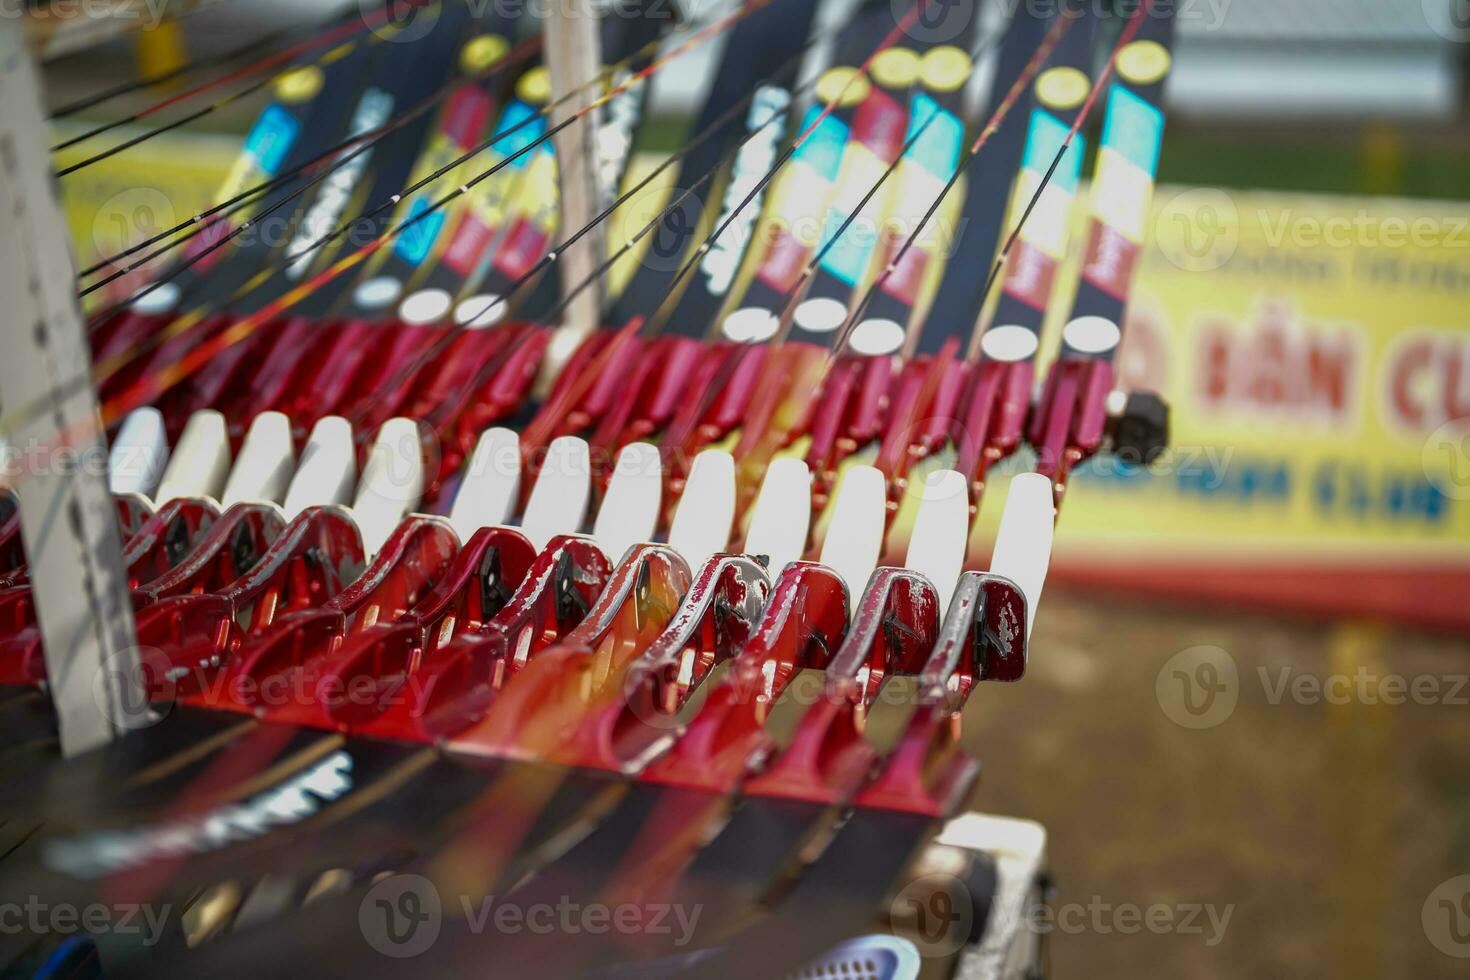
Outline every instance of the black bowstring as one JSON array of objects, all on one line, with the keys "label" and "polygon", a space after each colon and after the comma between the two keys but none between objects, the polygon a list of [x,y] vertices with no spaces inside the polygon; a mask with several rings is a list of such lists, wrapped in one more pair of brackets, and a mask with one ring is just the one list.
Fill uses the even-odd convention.
[{"label": "black bowstring", "polygon": [[[182,119],[147,132],[140,137],[103,152],[76,165],[57,172],[58,177],[63,176],[195,120],[248,96],[273,80],[293,70],[289,68],[266,76],[244,89]],[[148,117],[173,101],[188,98],[201,93],[203,89],[162,102],[95,127],[50,147],[50,152],[55,153],[113,130]],[[324,38],[343,29],[347,25],[338,17],[334,17],[303,32]],[[343,43],[359,43],[355,38],[371,28],[372,20],[364,18],[359,28],[346,34]],[[268,71],[262,63],[239,70],[235,74],[248,76],[254,71]],[[330,47],[316,56],[312,63],[317,63],[330,52]],[[227,76],[205,86],[212,87],[233,79]],[[311,47],[307,41],[296,47]],[[135,88],[141,83],[131,83]]]},{"label": "black bowstring", "polygon": [[[273,46],[296,35],[281,29],[234,49],[190,61],[169,70],[120,84],[66,104],[52,111],[47,118],[51,121],[57,121],[123,96],[222,65],[226,65]],[[327,25],[314,25],[304,33],[314,32]]]},{"label": "black bowstring", "polygon": [[[303,257],[348,234],[362,222],[370,221],[385,211],[398,205],[403,198],[436,181],[505,137],[544,116],[588,87],[603,83],[605,68],[594,77],[515,125],[491,136],[433,173],[396,193],[374,207],[352,218],[263,271],[267,274],[292,266]],[[461,196],[535,149],[578,120],[593,115],[584,111],[570,116],[531,142],[440,198],[359,250],[367,251],[427,219]],[[137,302],[215,250],[246,231],[266,215],[261,215],[248,221],[165,277],[98,315],[90,324],[94,328],[121,310]],[[167,331],[159,331],[125,353],[112,371],[162,344],[168,337]],[[689,32],[691,38],[713,25],[707,24]],[[746,4],[746,13],[760,8],[764,3]],[[508,61],[503,61],[493,70],[498,71],[508,66]],[[629,87],[640,79],[636,76],[623,85]]]},{"label": "black bowstring", "polygon": [[[264,88],[274,80],[275,76],[267,76],[253,82],[244,88],[216,102],[125,140],[69,166],[58,169],[55,174],[59,179],[108,159],[130,149],[210,115],[223,108],[245,99]],[[76,137],[52,148],[53,152],[66,148],[102,130],[94,130],[92,134]],[[106,129],[126,124],[127,119],[107,125]]]},{"label": "black bowstring", "polygon": [[[126,300],[93,318],[93,325],[99,324],[124,307],[132,304],[175,277],[207,255],[221,247],[322,182],[356,158],[377,146],[390,135],[437,106],[455,92],[469,85],[481,83],[509,67],[517,67],[533,53],[528,45],[523,45],[518,58],[515,52],[474,78],[456,80],[383,126],[345,139],[295,170],[250,189],[144,242],[118,253],[83,272],[85,276],[191,225],[198,226],[145,256],[82,289],[78,295],[85,296],[125,276],[198,236],[218,223],[200,224],[200,219],[227,210],[230,215],[244,209],[251,199],[263,196],[262,189],[276,189],[300,178],[343,149],[359,144],[349,153],[332,161],[332,165],[306,183],[280,198],[197,256]],[[542,111],[491,137],[491,141],[510,135],[540,118],[555,105],[548,105]],[[579,87],[573,94],[598,83],[600,79]]]},{"label": "black bowstring", "polygon": [[[514,298],[561,257],[564,252],[651,184],[659,175],[719,132],[754,100],[759,86],[752,86],[750,93],[729,109],[685,146],[668,157],[656,168],[605,208],[587,224],[551,247],[539,261],[512,284],[505,299],[489,301],[483,310],[468,316],[438,337],[416,358],[397,373],[386,387],[391,390],[405,381],[440,354],[470,325],[501,302],[509,308]],[[745,144],[784,115],[784,111],[776,111],[724,154],[720,160],[688,188],[683,190],[611,255],[604,258],[593,271],[570,290],[542,320],[552,324],[573,299],[603,276],[647,235],[736,157]],[[776,79],[798,66],[805,54],[820,39],[813,39],[765,81]],[[793,88],[793,96],[814,85],[813,79]]]}]

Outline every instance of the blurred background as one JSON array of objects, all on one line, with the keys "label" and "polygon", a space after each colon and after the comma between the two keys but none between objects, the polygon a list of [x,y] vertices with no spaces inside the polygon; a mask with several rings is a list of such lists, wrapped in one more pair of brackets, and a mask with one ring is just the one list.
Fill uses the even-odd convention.
[{"label": "blurred background", "polygon": [[[1428,978],[1470,975],[1470,419],[1470,118],[1466,73],[1470,2],[1457,0],[1179,0],[1180,34],[1151,244],[1143,261],[1122,365],[1128,380],[1164,391],[1173,407],[1173,450],[1149,469],[1096,460],[1076,477],[1058,533],[1054,577],[1033,642],[1032,670],[1021,685],[980,691],[970,702],[966,735],[987,766],[976,809],[1041,821],[1049,830],[1059,906],[1089,909],[1207,906],[1225,918],[1222,928],[1127,929],[1116,914],[1079,914],[1050,937],[1055,976]],[[67,216],[84,265],[209,206],[259,102],[249,100],[66,181]],[[340,0],[240,0],[176,22],[70,56],[59,28],[46,69],[52,105],[343,8]],[[650,154],[677,145],[699,92],[703,62],[659,76],[655,120],[639,148]],[[115,103],[105,118],[70,118],[57,137],[117,116]],[[723,0],[685,4],[702,16]],[[135,109],[160,97],[140,92]]]}]

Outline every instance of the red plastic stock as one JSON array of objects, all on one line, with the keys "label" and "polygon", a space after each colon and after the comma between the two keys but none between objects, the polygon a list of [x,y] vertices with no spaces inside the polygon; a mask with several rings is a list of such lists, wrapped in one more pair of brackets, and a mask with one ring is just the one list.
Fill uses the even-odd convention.
[{"label": "red plastic stock", "polygon": [[1075,466],[1095,453],[1102,443],[1107,423],[1107,400],[1113,386],[1112,362],[1094,358],[1061,360],[1053,365],[1029,429],[1028,438],[1038,455],[1037,472],[1050,477],[1058,504],[1064,491],[1068,474]]},{"label": "red plastic stock", "polygon": [[453,747],[468,753],[520,759],[542,759],[565,749],[589,707],[611,685],[619,684],[629,663],[652,643],[673,619],[692,580],[688,566],[677,553],[659,545],[643,545],[630,549],[587,617],[556,644],[526,661],[493,700],[483,720],[454,739]]},{"label": "red plastic stock", "polygon": [[942,817],[954,811],[968,793],[978,775],[978,763],[959,746],[960,714],[977,681],[1019,681],[1026,667],[1026,602],[1016,584],[1000,576],[971,572],[961,578],[932,653],[921,672],[916,696],[917,708],[877,777],[854,797],[855,806]]},{"label": "red plastic stock", "polygon": [[482,716],[509,675],[534,654],[558,641],[583,621],[612,576],[612,568],[599,547],[589,539],[565,534],[554,538],[536,558],[508,603],[480,626],[446,643],[441,642],[434,658],[427,660],[404,695],[377,717],[357,727],[364,734],[411,741],[434,742],[463,730]]},{"label": "red plastic stock", "polygon": [[888,674],[918,674],[933,649],[938,633],[938,597],[923,575],[885,566],[874,571],[841,647],[827,665],[821,696],[806,710],[792,740],[766,771],[745,783],[746,794],[833,804],[846,799],[857,789],[877,754],[861,734],[866,711]]}]

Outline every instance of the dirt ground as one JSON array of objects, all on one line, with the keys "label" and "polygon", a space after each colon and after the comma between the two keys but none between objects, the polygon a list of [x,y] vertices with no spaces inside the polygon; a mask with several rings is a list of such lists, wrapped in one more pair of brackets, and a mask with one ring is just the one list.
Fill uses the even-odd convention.
[{"label": "dirt ground", "polygon": [[[1068,928],[1051,936],[1052,976],[1063,977],[1169,976],[1215,980],[1268,977],[1421,978],[1470,976],[1470,954],[1470,880],[1435,890],[1470,867],[1470,638],[1401,633],[1379,624],[1286,621],[1233,611],[1114,601],[1059,592],[1049,593],[1033,639],[1029,675],[1015,686],[981,686],[967,708],[965,737],[986,765],[974,808],[1039,821],[1048,828],[1059,905],[1076,905]],[[1156,928],[1140,927],[1121,909],[1163,905]]]}]

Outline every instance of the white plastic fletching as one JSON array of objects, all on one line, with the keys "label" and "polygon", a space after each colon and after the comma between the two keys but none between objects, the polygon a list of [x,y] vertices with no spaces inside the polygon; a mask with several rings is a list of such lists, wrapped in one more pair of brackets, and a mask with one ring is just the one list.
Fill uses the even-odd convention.
[{"label": "white plastic fletching", "polygon": [[369,454],[352,508],[357,520],[365,551],[369,555],[376,554],[404,517],[418,506],[424,487],[424,469],[418,424],[409,418],[393,418],[383,424]]},{"label": "white plastic fletching", "polygon": [[590,453],[586,441],[575,437],[559,437],[548,445],[545,460],[532,490],[522,521],[521,530],[539,552],[555,535],[579,532],[585,522],[590,494]]},{"label": "white plastic fletching", "polygon": [[319,420],[312,429],[284,498],[283,509],[288,520],[292,519],[308,506],[351,503],[357,483],[357,464],[351,423],[339,416],[327,416]]},{"label": "white plastic fletching", "polygon": [[855,466],[845,471],[839,482],[834,498],[832,515],[819,559],[839,574],[847,585],[851,600],[855,605],[880,558],[886,525],[886,481],[881,471],[871,466]]},{"label": "white plastic fletching", "polygon": [[510,429],[498,427],[487,430],[482,434],[466,466],[449,518],[462,542],[466,542],[480,528],[508,524],[519,496],[521,479],[521,459],[518,435]]},{"label": "white plastic fletching", "polygon": [[135,410],[127,416],[111,449],[109,457],[109,486],[113,493],[137,493],[151,498],[159,486],[169,458],[169,452],[162,415],[155,407],[147,406]]},{"label": "white plastic fletching", "polygon": [[289,419],[280,412],[263,412],[255,418],[247,432],[227,482],[221,502],[226,507],[241,501],[282,503],[296,464]]},{"label": "white plastic fletching", "polygon": [[1019,474],[1012,480],[999,527],[989,571],[1015,581],[1027,600],[1027,634],[1029,638],[1050,561],[1056,512],[1050,479],[1040,473]]},{"label": "white plastic fletching", "polygon": [[905,560],[905,567],[928,577],[938,593],[941,618],[947,608],[963,568],[969,528],[969,514],[967,482],[962,474],[954,470],[942,469],[929,473],[922,489],[922,495]]},{"label": "white plastic fletching", "polygon": [[777,576],[786,565],[801,558],[805,552],[811,517],[811,476],[807,464],[799,459],[783,457],[772,461],[768,467],[753,508],[744,548],[746,554],[768,556],[771,578]]},{"label": "white plastic fletching", "polygon": [[592,535],[612,562],[618,562],[630,546],[651,540],[656,530],[660,511],[663,479],[661,459],[657,448],[647,443],[631,443],[620,452],[595,522]]},{"label": "white plastic fletching", "polygon": [[205,497],[220,500],[230,468],[231,456],[225,419],[218,411],[202,410],[191,415],[165,470],[157,492],[157,501],[160,505],[173,499],[185,497]]},{"label": "white plastic fletching", "polygon": [[735,514],[736,494],[734,459],[729,453],[717,450],[705,450],[695,457],[682,495],[670,526],[669,545],[683,557],[696,576],[709,557],[724,551],[728,546]]}]

